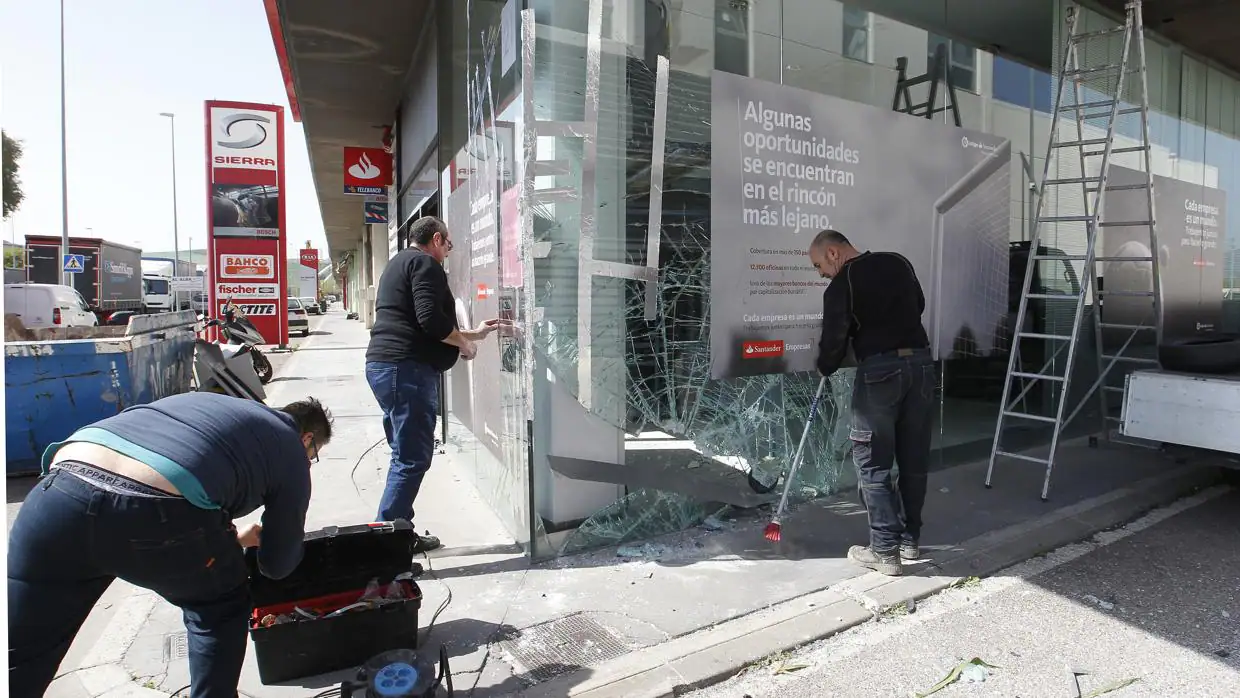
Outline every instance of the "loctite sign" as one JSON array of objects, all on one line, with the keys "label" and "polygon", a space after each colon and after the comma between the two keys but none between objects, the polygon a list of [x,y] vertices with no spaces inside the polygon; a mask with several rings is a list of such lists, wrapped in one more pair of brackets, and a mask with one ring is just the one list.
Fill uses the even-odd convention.
[{"label": "loctite sign", "polygon": [[[282,304],[278,302],[257,303],[253,302],[239,302],[234,299],[233,304],[240,312],[248,317],[258,327],[258,318],[275,318],[278,314],[277,308]],[[220,302],[218,308],[222,312],[226,303]]]},{"label": "loctite sign", "polygon": [[344,193],[354,195],[374,195],[386,193],[387,185],[392,181],[392,156],[381,148],[345,147],[343,162]]},{"label": "loctite sign", "polygon": [[206,119],[207,198],[209,226],[208,249],[210,262],[206,287],[211,297],[211,306],[218,310],[228,300],[251,319],[268,344],[287,344],[288,336],[285,290],[287,277],[284,190],[284,108],[273,105],[217,101],[205,103]]}]

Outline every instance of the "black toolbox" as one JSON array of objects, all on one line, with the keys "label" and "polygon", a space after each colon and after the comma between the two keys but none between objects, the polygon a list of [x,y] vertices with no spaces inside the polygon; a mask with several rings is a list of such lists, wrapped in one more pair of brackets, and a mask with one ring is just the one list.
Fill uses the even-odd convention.
[{"label": "black toolbox", "polygon": [[[291,575],[281,580],[268,579],[258,572],[255,548],[246,551],[250,569],[253,612],[250,625],[261,682],[269,685],[362,665],[374,655],[394,649],[416,649],[422,592],[413,578],[421,573],[421,566],[413,562],[416,532],[407,521],[332,527],[306,533],[303,560]],[[380,587],[370,606],[358,606],[370,583],[377,578]]]}]

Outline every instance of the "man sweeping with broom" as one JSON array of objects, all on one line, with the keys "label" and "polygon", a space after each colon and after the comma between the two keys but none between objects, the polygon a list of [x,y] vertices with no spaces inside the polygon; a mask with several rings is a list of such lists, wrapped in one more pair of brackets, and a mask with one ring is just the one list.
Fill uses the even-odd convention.
[{"label": "man sweeping with broom", "polygon": [[[810,261],[821,276],[832,280],[824,293],[824,317],[817,368],[826,377],[840,369],[850,342],[858,365],[852,400],[851,449],[871,530],[869,545],[851,547],[847,557],[857,564],[888,576],[902,575],[902,560],[918,559],[923,507],[926,498],[935,385],[935,370],[921,316],[925,309],[924,292],[910,262],[896,252],[859,252],[842,233],[827,229],[816,236],[809,249]],[[892,468],[899,462],[898,486],[892,486]]]}]

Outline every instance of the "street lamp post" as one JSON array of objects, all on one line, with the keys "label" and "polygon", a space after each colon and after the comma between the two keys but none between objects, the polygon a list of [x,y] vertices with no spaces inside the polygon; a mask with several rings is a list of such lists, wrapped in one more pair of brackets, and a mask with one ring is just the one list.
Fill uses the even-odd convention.
[{"label": "street lamp post", "polygon": [[[179,273],[179,239],[177,197],[177,182],[175,148],[175,114],[165,112],[160,115],[168,118],[170,125],[170,134],[173,200],[174,255],[174,264],[172,277],[177,277]],[[180,308],[179,303],[179,291],[172,291],[174,312],[178,312]]]},{"label": "street lamp post", "polygon": [[66,117],[65,62],[65,0],[60,0],[60,95],[61,129],[62,202],[62,234],[61,238],[62,268],[62,284],[73,287],[73,274],[64,269],[64,259],[70,253],[69,234],[69,214],[67,174],[67,140]]}]

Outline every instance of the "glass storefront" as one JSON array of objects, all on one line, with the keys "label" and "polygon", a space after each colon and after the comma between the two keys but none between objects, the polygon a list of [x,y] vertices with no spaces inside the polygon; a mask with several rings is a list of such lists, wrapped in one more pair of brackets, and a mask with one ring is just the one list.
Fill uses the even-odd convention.
[{"label": "glass storefront", "polygon": [[[898,248],[913,259],[930,297],[941,370],[934,457],[939,468],[986,457],[990,451],[1011,338],[1048,142],[1065,3],[1055,2],[1053,41],[1040,68],[979,49],[964,19],[928,12],[925,29],[870,11],[882,2],[843,3],[832,0],[510,0],[506,3],[439,1],[441,202],[457,244],[450,269],[463,323],[500,315],[518,327],[451,374],[451,443],[464,448],[480,493],[537,558],[633,540],[693,526],[730,505],[749,506],[763,496],[747,481],[768,482],[793,459],[818,383],[808,348],[772,363],[721,360],[719,339],[760,352],[765,338],[744,318],[725,337],[720,324],[745,315],[722,289],[761,286],[766,304],[788,302],[785,330],[808,336],[818,284],[789,246],[782,265],[769,265],[770,244],[791,219],[765,223],[744,203],[762,187],[824,181],[850,189],[837,203],[830,187],[791,187],[806,203],[804,247],[820,223],[837,221],[861,248]],[[1176,286],[1202,319],[1217,309],[1219,329],[1240,332],[1232,294],[1231,222],[1226,212],[1237,185],[1240,82],[1156,38],[1147,39],[1154,171],[1174,194],[1163,216],[1183,221],[1160,244],[1191,249]],[[763,96],[763,108],[813,118],[854,135],[821,146],[834,165],[772,183],[723,188],[720,163],[748,168],[743,132],[719,134],[744,123],[746,114],[721,113],[721,86]],[[815,498],[854,487],[848,424],[852,369],[833,376],[806,442],[806,457],[793,492]],[[910,78],[925,73],[941,46],[960,113],[959,128],[947,109],[930,122],[891,112],[900,57]],[[1043,294],[1073,296],[1085,281],[1083,233],[1045,230],[1041,244],[1064,259],[1039,261],[1035,280]],[[1072,309],[1047,301],[1031,321],[1047,335],[1071,328]],[[1081,393],[1096,379],[1095,343],[1085,336],[1071,388]],[[1008,448],[1043,443],[1047,430],[1014,429]],[[918,205],[928,196],[912,227],[902,224],[893,196]],[[1073,434],[1096,432],[1099,412],[1090,406],[1076,418]],[[1029,363],[1062,362],[1049,346],[1024,350]],[[1122,22],[1082,9],[1086,30]],[[1047,212],[1069,212],[1082,204],[1062,198],[1046,202]],[[1119,139],[1139,136],[1139,119],[1119,123]],[[1049,411],[1055,397],[1048,389],[1025,396]],[[1100,61],[1119,45],[1103,45],[1085,60]],[[1115,157],[1114,166],[1141,169],[1140,159]],[[973,260],[967,275],[953,271],[960,260]],[[732,205],[743,221],[719,218]],[[782,341],[780,355],[801,346]]]}]

